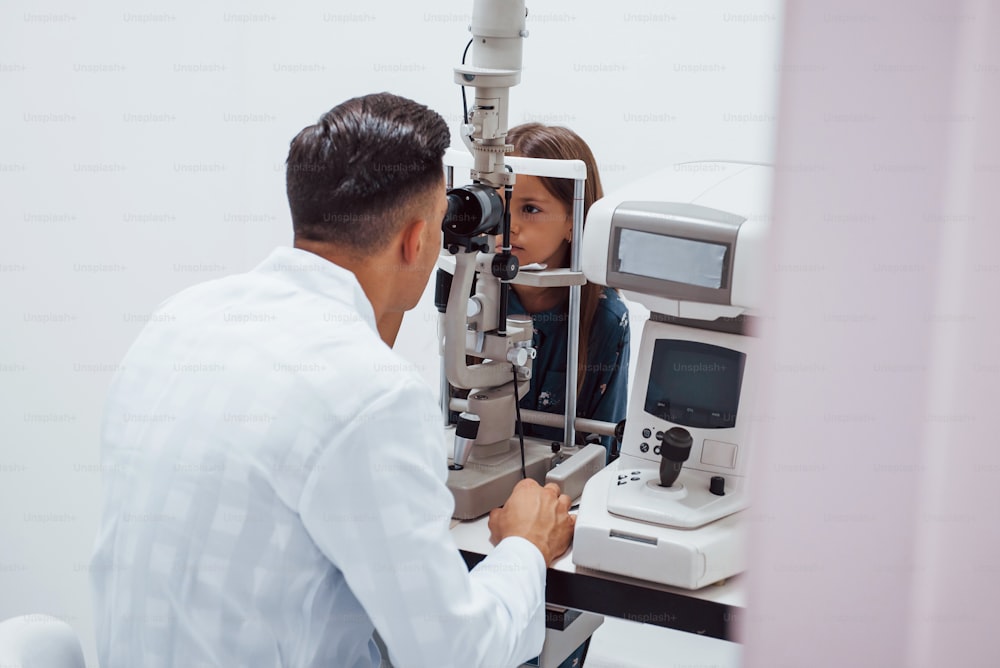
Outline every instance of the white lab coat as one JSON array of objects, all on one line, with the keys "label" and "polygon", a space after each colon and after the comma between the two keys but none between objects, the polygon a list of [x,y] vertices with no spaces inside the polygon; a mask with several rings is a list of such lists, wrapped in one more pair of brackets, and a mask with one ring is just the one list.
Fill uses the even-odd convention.
[{"label": "white lab coat", "polygon": [[371,306],[353,274],[307,251],[280,247],[252,271],[192,287],[161,304],[129,351],[110,391],[102,437],[102,467],[106,479],[103,517],[91,567],[100,660],[103,668],[223,666],[378,666],[378,651],[371,639],[373,625],[381,633],[395,666],[514,666],[538,654],[544,638],[544,562],[538,549],[521,538],[508,538],[470,574],[448,532],[454,502],[448,490],[439,411],[429,389],[409,365],[377,337]]}]

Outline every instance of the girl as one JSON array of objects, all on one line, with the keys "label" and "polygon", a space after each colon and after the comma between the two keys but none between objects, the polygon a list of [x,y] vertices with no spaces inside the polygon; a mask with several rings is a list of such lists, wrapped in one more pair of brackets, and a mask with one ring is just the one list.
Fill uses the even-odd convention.
[{"label": "girl", "polygon": [[[615,290],[587,282],[581,289],[580,332],[577,378],[577,416],[615,423],[626,417],[630,330],[626,305]],[[573,237],[572,211],[573,180],[519,175],[512,191],[511,212],[511,245],[521,267],[540,262],[550,268],[569,267]],[[538,352],[528,393],[520,402],[522,408],[554,413],[564,413],[566,361],[568,337],[568,288],[546,288],[512,285],[508,313],[532,315],[534,328],[534,345]],[[531,123],[511,128],[506,141],[515,147],[512,155],[533,158],[580,159],[588,166],[583,204],[585,216],[593,202],[603,195],[596,162],[588,145],[575,133],[567,128]],[[563,440],[562,429],[525,424],[525,434],[555,441]],[[610,453],[613,437],[605,436],[600,439]]]}]

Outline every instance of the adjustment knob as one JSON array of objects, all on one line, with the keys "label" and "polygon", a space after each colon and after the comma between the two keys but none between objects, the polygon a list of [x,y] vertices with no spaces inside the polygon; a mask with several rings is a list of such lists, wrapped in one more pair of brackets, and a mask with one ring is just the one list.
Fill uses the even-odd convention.
[{"label": "adjustment knob", "polygon": [[506,355],[507,361],[516,366],[521,367],[525,365],[529,356],[527,349],[520,347],[516,347],[508,350]]},{"label": "adjustment knob", "polygon": [[725,478],[721,476],[713,476],[710,481],[710,487],[709,491],[713,494],[719,496],[725,496]]},{"label": "adjustment knob", "polygon": [[474,413],[464,412],[459,415],[459,419],[457,424],[454,445],[453,463],[449,468],[453,470],[462,470],[467,462],[478,435],[480,424],[480,417]]},{"label": "adjustment knob", "polygon": [[519,269],[519,262],[517,257],[507,252],[503,252],[494,256],[492,263],[491,270],[493,275],[502,281],[509,281],[516,277]]}]

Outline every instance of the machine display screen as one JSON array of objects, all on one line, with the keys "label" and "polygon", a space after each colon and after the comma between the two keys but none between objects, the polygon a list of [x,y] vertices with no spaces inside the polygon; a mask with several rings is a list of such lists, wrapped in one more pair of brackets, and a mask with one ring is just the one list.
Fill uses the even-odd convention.
[{"label": "machine display screen", "polygon": [[617,251],[617,270],[623,273],[715,289],[723,287],[726,249],[725,245],[639,231],[622,227],[619,237]]},{"label": "machine display screen", "polygon": [[726,348],[688,340],[661,339],[655,341],[644,408],[647,413],[679,425],[700,428],[731,428],[735,426],[745,361],[745,353]]}]

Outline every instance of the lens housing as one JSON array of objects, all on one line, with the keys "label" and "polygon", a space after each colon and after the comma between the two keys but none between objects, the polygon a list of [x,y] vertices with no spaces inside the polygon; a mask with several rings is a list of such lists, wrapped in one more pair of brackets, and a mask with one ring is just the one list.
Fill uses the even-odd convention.
[{"label": "lens housing", "polygon": [[448,206],[442,225],[446,241],[450,239],[454,241],[467,240],[480,235],[498,233],[503,216],[503,201],[492,187],[481,184],[472,184],[465,186],[451,189],[447,192]]}]

